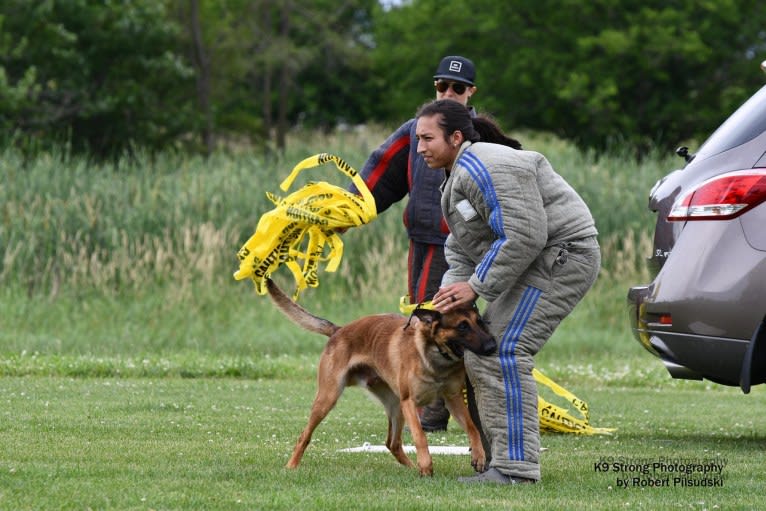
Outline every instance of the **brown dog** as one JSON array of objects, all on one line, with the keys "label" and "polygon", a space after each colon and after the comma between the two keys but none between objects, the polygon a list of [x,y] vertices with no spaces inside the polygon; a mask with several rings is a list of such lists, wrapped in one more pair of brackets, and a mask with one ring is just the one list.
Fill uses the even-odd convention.
[{"label": "brown dog", "polygon": [[296,469],[315,429],[335,405],[346,386],[355,385],[363,386],[378,398],[385,408],[388,419],[387,447],[400,463],[407,466],[415,466],[404,452],[401,439],[404,422],[408,425],[416,448],[417,464],[421,475],[433,475],[433,465],[426,438],[419,421],[417,407],[429,404],[438,396],[443,397],[449,411],[468,435],[471,451],[471,464],[479,473],[485,469],[485,455],[479,432],[471,419],[464,401],[462,391],[465,381],[463,354],[466,349],[481,355],[491,354],[496,348],[496,343],[475,308],[469,307],[443,314],[430,310],[417,310],[410,319],[394,314],[385,314],[366,316],[340,327],[327,320],[312,315],[285,295],[272,280],[267,280],[267,287],[272,300],[287,317],[303,328],[329,337],[320,359],[318,369],[318,388],[307,425],[303,431],[286,466]]}]

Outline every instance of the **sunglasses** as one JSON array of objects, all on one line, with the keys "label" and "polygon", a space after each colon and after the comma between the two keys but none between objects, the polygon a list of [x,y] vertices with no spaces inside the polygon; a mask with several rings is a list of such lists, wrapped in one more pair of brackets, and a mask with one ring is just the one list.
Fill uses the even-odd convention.
[{"label": "sunglasses", "polygon": [[451,82],[443,80],[439,80],[435,82],[436,90],[440,93],[444,93],[451,87],[455,94],[460,95],[464,94],[466,90],[469,86],[463,83],[455,82]]}]

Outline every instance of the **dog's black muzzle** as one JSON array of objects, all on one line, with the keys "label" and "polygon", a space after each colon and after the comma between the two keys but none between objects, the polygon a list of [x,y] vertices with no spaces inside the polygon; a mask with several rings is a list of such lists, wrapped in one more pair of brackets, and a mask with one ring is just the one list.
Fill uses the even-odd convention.
[{"label": "dog's black muzzle", "polygon": [[493,354],[497,348],[497,344],[494,338],[490,336],[483,338],[477,347],[475,343],[468,343],[456,340],[448,341],[447,345],[454,354],[460,358],[462,358],[466,349],[478,355],[485,356]]},{"label": "dog's black muzzle", "polygon": [[485,356],[495,353],[497,347],[497,343],[493,337],[491,337],[482,342],[480,351],[477,354]]}]

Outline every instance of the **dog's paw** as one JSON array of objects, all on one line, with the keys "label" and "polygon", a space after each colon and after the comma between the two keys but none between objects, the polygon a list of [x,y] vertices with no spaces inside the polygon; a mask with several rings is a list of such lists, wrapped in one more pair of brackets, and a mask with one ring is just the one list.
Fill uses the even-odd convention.
[{"label": "dog's paw", "polygon": [[484,457],[479,457],[471,459],[471,464],[475,471],[479,473],[483,473],[486,469],[486,461]]},{"label": "dog's paw", "polygon": [[419,467],[419,472],[421,477],[432,477],[433,475],[433,466],[434,465],[430,464],[424,467]]}]

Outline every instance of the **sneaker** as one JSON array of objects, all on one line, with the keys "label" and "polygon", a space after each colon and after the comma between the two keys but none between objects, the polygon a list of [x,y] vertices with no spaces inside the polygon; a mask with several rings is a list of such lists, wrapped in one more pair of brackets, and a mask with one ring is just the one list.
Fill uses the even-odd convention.
[{"label": "sneaker", "polygon": [[464,483],[482,483],[505,484],[533,484],[537,482],[532,479],[508,476],[502,473],[496,468],[491,468],[486,471],[478,475],[467,477],[459,477],[457,481]]}]

